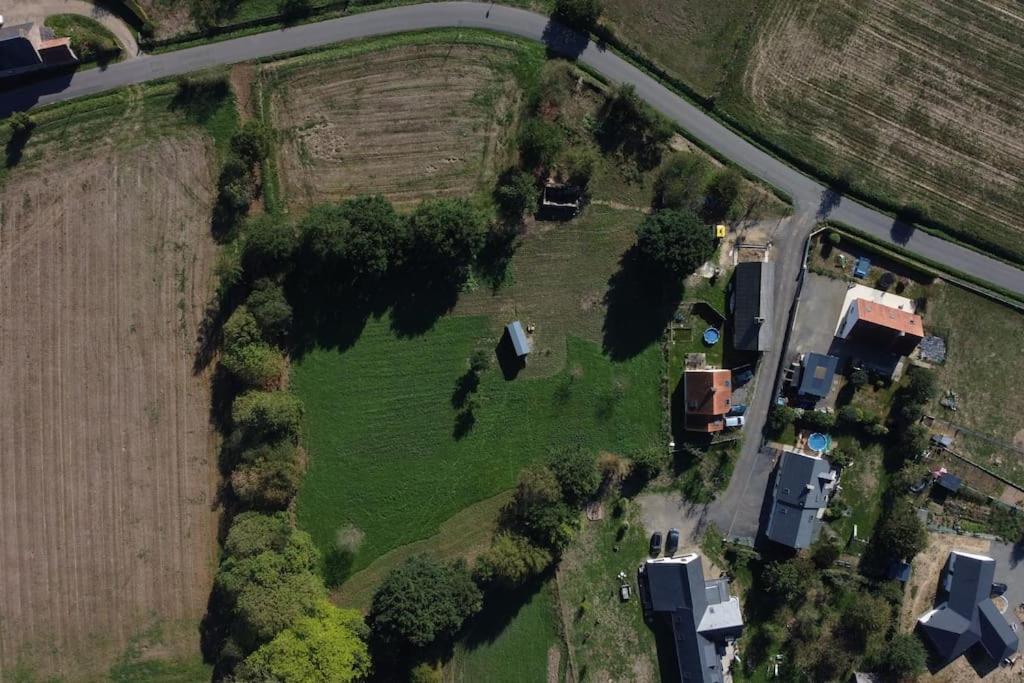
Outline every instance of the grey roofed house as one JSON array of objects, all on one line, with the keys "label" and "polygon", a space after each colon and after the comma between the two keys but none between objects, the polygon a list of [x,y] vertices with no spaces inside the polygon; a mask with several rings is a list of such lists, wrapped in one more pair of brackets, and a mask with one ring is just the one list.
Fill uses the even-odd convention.
[{"label": "grey roofed house", "polygon": [[794,549],[805,548],[812,544],[820,531],[820,518],[827,505],[828,497],[834,489],[837,479],[836,472],[832,470],[829,462],[821,458],[791,451],[782,451],[776,471],[772,505],[765,535],[771,540]]},{"label": "grey roofed house", "polygon": [[530,343],[520,322],[521,321],[514,321],[507,325],[506,329],[508,333],[515,352],[518,358],[522,358],[526,356],[530,353]]},{"label": "grey roofed house", "polygon": [[839,361],[837,357],[816,353],[807,353],[804,359],[802,375],[798,391],[799,395],[812,397],[820,399],[826,397],[830,393]]},{"label": "grey roofed house", "polygon": [[774,291],[774,262],[744,262],[737,265],[735,270],[731,303],[733,318],[733,345],[735,349],[747,351],[766,351],[771,347],[772,341],[773,299]]},{"label": "grey roofed house", "polygon": [[37,27],[31,23],[25,23],[6,27],[0,28],[0,72],[43,63],[36,48],[40,41],[40,33]]},{"label": "grey roofed house", "polygon": [[990,557],[953,550],[947,560],[941,582],[940,595],[945,599],[940,605],[919,618],[918,627],[933,650],[941,666],[950,663],[976,644],[980,644],[991,658],[999,662],[1013,655],[1019,647],[1018,636],[990,599],[991,588],[995,577],[995,561]]},{"label": "grey roofed house", "polygon": [[672,629],[680,680],[688,682],[723,683],[727,672],[722,660],[726,652],[726,644],[741,635],[743,624],[738,598],[729,595],[728,582],[724,579],[705,580],[700,556],[694,554],[671,558],[659,558],[646,561],[640,568],[640,582],[645,608],[667,617]]}]

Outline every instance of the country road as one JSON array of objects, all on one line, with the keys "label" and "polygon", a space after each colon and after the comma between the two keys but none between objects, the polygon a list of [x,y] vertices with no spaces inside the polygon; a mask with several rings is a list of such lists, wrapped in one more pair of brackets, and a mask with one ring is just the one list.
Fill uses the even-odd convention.
[{"label": "country road", "polygon": [[[530,11],[486,3],[470,2],[439,2],[382,10],[288,28],[156,55],[146,55],[101,69],[86,70],[6,92],[0,96],[0,117],[19,110],[212,67],[292,52],[359,38],[435,28],[454,27],[488,29],[545,43],[551,51],[574,57],[611,81],[633,84],[641,98],[705,144],[792,197],[799,220],[792,223],[807,232],[816,220],[833,218],[890,243],[1013,292],[1024,294],[1024,271],[1000,261],[900,223],[888,215],[846,198],[833,198],[821,184],[766,153],[613,52],[590,41],[583,35]],[[780,254],[784,258],[797,258],[795,250]]]}]

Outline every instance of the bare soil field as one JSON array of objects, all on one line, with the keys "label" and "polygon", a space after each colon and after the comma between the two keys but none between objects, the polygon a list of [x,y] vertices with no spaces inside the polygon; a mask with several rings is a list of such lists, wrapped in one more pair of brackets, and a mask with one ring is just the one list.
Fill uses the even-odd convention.
[{"label": "bare soil field", "polygon": [[366,193],[381,193],[401,207],[427,196],[463,196],[479,190],[495,179],[495,169],[506,143],[504,136],[516,93],[508,66],[515,56],[502,49],[441,44],[404,46],[374,53],[370,59],[361,54],[309,63],[300,58],[271,65],[263,73],[272,80],[269,118],[283,139],[277,165],[285,201],[292,207]]},{"label": "bare soil field", "polygon": [[1024,13],[1014,0],[830,0],[814,3],[789,0],[772,3],[750,54],[740,96],[727,98],[724,108],[785,148],[833,173],[847,176],[854,186],[920,209],[961,232],[1022,259],[1020,214],[1024,207],[1024,119],[1018,98],[1024,83]]},{"label": "bare soil field", "polygon": [[158,137],[144,146],[124,150],[96,140],[86,156],[74,145],[45,147],[46,162],[14,168],[0,189],[0,443],[0,671],[24,670],[71,679],[96,680],[145,630],[176,634],[170,643],[163,637],[161,656],[197,656],[197,624],[205,610],[217,556],[214,502],[217,478],[209,413],[209,377],[192,372],[197,328],[210,292],[215,247],[208,235],[213,179],[212,146],[195,134]]}]

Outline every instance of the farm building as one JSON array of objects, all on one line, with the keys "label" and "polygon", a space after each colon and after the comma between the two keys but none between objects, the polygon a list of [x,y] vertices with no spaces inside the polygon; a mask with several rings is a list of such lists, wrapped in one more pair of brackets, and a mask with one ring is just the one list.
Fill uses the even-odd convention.
[{"label": "farm building", "polygon": [[730,595],[728,581],[724,578],[705,580],[700,556],[692,553],[681,557],[651,559],[642,564],[638,573],[641,596],[645,609],[667,619],[671,624],[680,680],[709,683],[721,683],[726,680],[733,656],[729,644],[742,634],[743,621],[738,598]]},{"label": "farm building", "polygon": [[732,384],[732,374],[730,370],[722,369],[705,368],[687,370],[683,376],[683,393],[685,413],[685,430],[708,433],[722,431],[725,427],[725,415],[731,410]]},{"label": "farm building", "polygon": [[828,461],[822,458],[787,450],[782,452],[776,471],[771,510],[765,534],[771,540],[791,548],[800,549],[810,546],[817,538],[828,500],[837,483],[837,475]]},{"label": "farm building", "polygon": [[25,23],[7,27],[0,27],[0,77],[8,77],[56,66],[72,64],[78,61],[72,49],[68,38],[44,37],[43,31],[49,31],[33,23]]},{"label": "farm building", "polygon": [[802,398],[817,401],[828,396],[831,391],[839,361],[837,357],[816,353],[807,353],[803,360],[801,378],[798,388],[798,395]]},{"label": "farm building", "polygon": [[579,212],[582,202],[582,192],[580,188],[572,185],[556,184],[548,183],[543,189],[540,206],[540,214],[541,218],[565,219],[571,218]]},{"label": "farm building", "polygon": [[520,322],[521,321],[514,321],[506,326],[506,330],[517,358],[521,360],[525,361],[531,350],[530,342]]},{"label": "farm building", "polygon": [[997,663],[1015,654],[1019,645],[1018,636],[989,597],[995,577],[995,560],[986,556],[953,550],[949,556],[942,576],[939,592],[943,602],[919,618],[918,627],[931,647],[940,666],[945,666],[978,644]]},{"label": "farm building", "polygon": [[924,337],[922,317],[911,312],[859,297],[851,302],[837,333],[838,337],[849,342],[902,356],[911,354]]},{"label": "farm building", "polygon": [[773,262],[740,262],[735,269],[731,300],[731,308],[733,316],[733,345],[736,350],[760,352],[769,350],[772,340],[771,324],[773,319],[774,271]]}]

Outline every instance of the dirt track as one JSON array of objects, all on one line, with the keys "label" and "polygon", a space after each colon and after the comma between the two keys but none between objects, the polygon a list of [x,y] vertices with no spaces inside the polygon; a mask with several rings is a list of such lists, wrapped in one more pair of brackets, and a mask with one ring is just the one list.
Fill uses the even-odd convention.
[{"label": "dirt track", "polygon": [[0,447],[0,667],[6,671],[18,661],[40,674],[92,679],[121,654],[130,638],[154,623],[171,628],[190,621],[182,641],[192,655],[197,649],[196,625],[206,606],[215,560],[216,518],[211,506],[217,483],[209,418],[209,379],[192,371],[196,329],[209,293],[214,247],[207,234],[213,173],[205,145],[193,137],[159,141],[131,153],[97,149],[81,161],[54,160],[36,170],[15,170],[0,193]]}]

